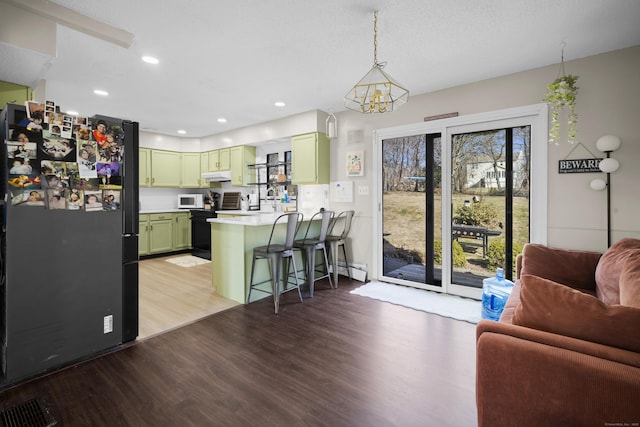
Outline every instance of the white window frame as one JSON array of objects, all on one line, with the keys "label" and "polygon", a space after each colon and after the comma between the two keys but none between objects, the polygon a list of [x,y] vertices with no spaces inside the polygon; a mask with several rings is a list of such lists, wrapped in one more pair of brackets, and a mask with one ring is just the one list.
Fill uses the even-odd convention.
[{"label": "white window frame", "polygon": [[[442,236],[451,235],[451,145],[446,141],[451,141],[452,135],[495,129],[531,125],[530,211],[530,242],[547,244],[547,217],[548,153],[548,117],[547,104],[541,103],[532,105],[474,114],[432,121],[375,130],[373,136],[375,170],[382,171],[382,140],[424,134],[441,133],[442,154]],[[383,277],[382,270],[383,257],[381,240],[382,232],[382,174],[378,172],[373,184],[374,193],[372,211],[377,233],[373,240],[374,258],[371,274],[371,278],[442,292],[474,298],[481,298],[481,289],[451,283],[452,272],[450,259],[451,249],[451,239],[442,239],[443,260],[442,271],[442,286],[422,285],[407,281]]]}]

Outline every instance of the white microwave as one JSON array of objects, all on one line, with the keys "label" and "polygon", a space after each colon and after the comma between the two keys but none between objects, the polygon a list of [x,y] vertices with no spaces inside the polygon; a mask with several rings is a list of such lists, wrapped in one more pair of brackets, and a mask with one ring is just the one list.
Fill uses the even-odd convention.
[{"label": "white microwave", "polygon": [[203,194],[179,194],[178,197],[178,209],[200,209],[204,208],[204,198]]}]

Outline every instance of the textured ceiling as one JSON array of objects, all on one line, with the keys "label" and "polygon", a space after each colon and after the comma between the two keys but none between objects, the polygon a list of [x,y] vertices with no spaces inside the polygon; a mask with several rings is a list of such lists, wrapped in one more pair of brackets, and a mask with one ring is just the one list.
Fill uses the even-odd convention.
[{"label": "textured ceiling", "polygon": [[[640,44],[640,0],[402,0],[268,0],[187,0],[179,1],[123,0],[56,0],[54,2],[134,34],[132,47],[124,48],[58,25],[58,55],[44,72],[48,97],[66,109],[86,114],[100,113],[139,121],[141,128],[175,136],[177,129],[186,129],[188,138],[204,136],[316,109],[336,112],[344,110],[343,96],[368,70],[373,62],[373,10],[378,10],[378,61],[389,63],[385,70],[414,95],[560,62],[561,46],[565,44],[565,61]],[[143,54],[156,56],[161,63],[154,67],[139,60]],[[109,91],[109,97],[99,98],[92,93],[97,88]],[[273,107],[274,101],[285,101],[286,108]],[[226,117],[227,124],[216,123],[217,117]]]}]

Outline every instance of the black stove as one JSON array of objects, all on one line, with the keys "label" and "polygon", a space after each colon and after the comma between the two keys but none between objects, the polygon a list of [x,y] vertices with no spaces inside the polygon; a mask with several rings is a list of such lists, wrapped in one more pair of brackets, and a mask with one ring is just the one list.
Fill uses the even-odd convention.
[{"label": "black stove", "polygon": [[190,211],[191,227],[191,237],[192,255],[209,260],[211,259],[211,226],[207,221],[207,219],[217,217],[216,213],[212,210],[195,209]]}]

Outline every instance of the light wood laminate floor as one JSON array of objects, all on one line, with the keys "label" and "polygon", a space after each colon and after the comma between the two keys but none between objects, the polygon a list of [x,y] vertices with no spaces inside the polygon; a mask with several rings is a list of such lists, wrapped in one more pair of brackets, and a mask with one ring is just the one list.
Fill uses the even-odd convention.
[{"label": "light wood laminate floor", "polygon": [[212,314],[222,311],[240,304],[216,294],[211,282],[211,263],[187,267],[183,267],[167,262],[167,259],[189,255],[183,253],[176,255],[142,260],[139,265],[139,332],[138,339],[144,339],[185,325]]}]

